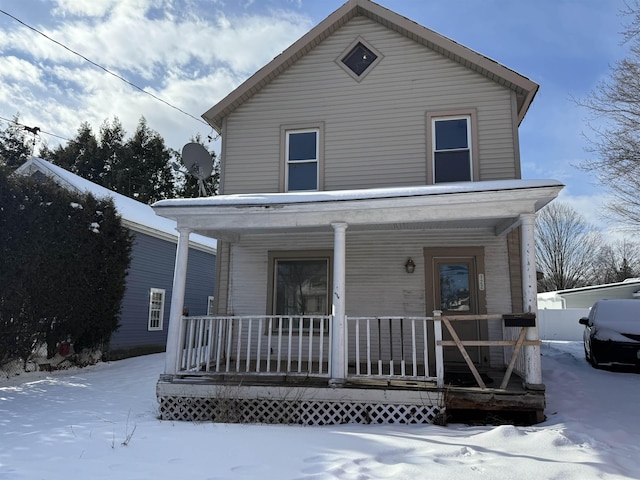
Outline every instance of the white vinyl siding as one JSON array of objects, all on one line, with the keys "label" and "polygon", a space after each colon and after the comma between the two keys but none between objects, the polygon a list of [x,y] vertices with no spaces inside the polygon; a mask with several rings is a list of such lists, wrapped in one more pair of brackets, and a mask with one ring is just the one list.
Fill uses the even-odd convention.
[{"label": "white vinyl siding", "polygon": [[[241,106],[227,118],[225,126],[225,167],[224,194],[284,191],[277,165],[284,157],[279,125],[303,125],[323,121],[323,190],[421,185],[426,184],[428,157],[426,142],[427,133],[426,112],[476,109],[477,116],[478,150],[473,154],[478,163],[478,180],[517,178],[514,129],[517,122],[513,117],[511,91],[426,47],[363,17],[356,17],[344,25]],[[360,83],[356,81],[334,62],[357,37],[361,37],[385,56]]]},{"label": "white vinyl siding", "polygon": [[[511,289],[509,285],[509,268],[506,241],[506,237],[496,237],[492,231],[467,229],[457,230],[386,232],[347,232],[346,303],[348,316],[431,316],[432,312],[426,312],[423,247],[485,246],[485,274],[486,308],[488,312],[511,312]],[[333,248],[333,234],[327,233],[310,235],[289,233],[285,236],[276,234],[243,236],[241,241],[231,247],[233,256],[231,274],[234,280],[230,287],[229,302],[234,315],[270,314],[269,306],[269,251],[274,256],[278,250],[290,252],[294,250],[325,250]],[[501,339],[502,332],[500,324],[489,324],[489,339]],[[491,349],[491,363],[496,365],[502,363],[502,348]],[[414,274],[407,274],[404,264],[410,255],[417,264]]]},{"label": "white vinyl siding", "polygon": [[165,289],[151,288],[150,290],[149,307],[148,330],[151,331],[163,330],[163,322],[165,298]]},{"label": "white vinyl siding", "polygon": [[[506,250],[506,237],[497,237],[490,231],[466,229],[462,230],[443,230],[426,233],[421,231],[387,232],[347,232],[347,258],[346,275],[348,315],[422,315],[429,312],[425,312],[423,266],[422,253],[424,247],[463,246],[485,246],[485,271],[487,311],[510,311],[511,301],[508,260]],[[236,287],[231,286],[230,301],[235,315],[255,315],[257,311],[267,313],[268,275],[268,252],[303,250],[324,250],[333,248],[333,235],[329,233],[312,235],[289,233],[285,236],[276,234],[264,235],[245,235],[239,243],[232,245],[232,273]],[[407,274],[404,264],[410,255],[417,264],[414,274]]]}]

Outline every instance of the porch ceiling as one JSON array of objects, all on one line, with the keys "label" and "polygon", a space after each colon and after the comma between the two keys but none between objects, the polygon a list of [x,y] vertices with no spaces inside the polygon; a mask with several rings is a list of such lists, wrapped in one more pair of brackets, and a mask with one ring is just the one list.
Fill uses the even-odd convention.
[{"label": "porch ceiling", "polygon": [[465,229],[490,229],[497,235],[507,232],[517,225],[520,215],[534,213],[555,198],[563,187],[560,182],[553,180],[505,180],[507,181],[475,182],[414,187],[294,193],[229,195],[191,199],[164,200],[152,205],[157,214],[175,220],[179,228],[188,228],[194,232],[220,239],[227,239],[250,233],[272,233],[294,229],[298,231],[330,231],[332,223],[347,222],[350,231],[360,230]]}]

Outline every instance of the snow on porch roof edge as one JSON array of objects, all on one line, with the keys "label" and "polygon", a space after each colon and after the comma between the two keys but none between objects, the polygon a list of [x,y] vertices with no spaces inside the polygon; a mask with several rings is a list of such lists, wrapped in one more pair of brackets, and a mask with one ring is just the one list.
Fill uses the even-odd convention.
[{"label": "snow on porch roof edge", "polygon": [[174,207],[232,206],[239,207],[294,204],[359,200],[384,199],[405,197],[498,191],[554,187],[565,187],[561,182],[551,179],[538,179],[534,180],[504,180],[452,183],[422,186],[327,191],[292,192],[286,193],[267,193],[237,194],[185,199],[169,199],[159,201],[152,205],[153,208]]}]

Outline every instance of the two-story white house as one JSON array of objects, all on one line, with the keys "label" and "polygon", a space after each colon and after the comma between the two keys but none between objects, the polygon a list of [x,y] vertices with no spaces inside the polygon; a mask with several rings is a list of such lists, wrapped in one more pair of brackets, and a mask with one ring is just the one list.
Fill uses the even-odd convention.
[{"label": "two-story white house", "polygon": [[[321,424],[344,422],[434,422],[445,410],[472,409],[525,412],[533,422],[542,420],[545,402],[537,327],[534,223],[536,212],[557,196],[563,185],[555,180],[521,180],[518,129],[539,87],[534,82],[500,64],[368,0],[350,0],[202,115],[221,136],[221,195],[210,198],[165,200],[153,205],[157,214],[176,220],[180,231],[165,371],[156,385],[162,418]],[[192,232],[218,238],[215,317],[182,317],[189,237]]]}]

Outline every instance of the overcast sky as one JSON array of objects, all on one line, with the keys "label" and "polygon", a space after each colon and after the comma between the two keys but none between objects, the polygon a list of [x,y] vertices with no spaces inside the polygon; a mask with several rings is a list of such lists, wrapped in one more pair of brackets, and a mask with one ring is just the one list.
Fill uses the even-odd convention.
[{"label": "overcast sky", "polygon": [[[0,14],[0,127],[6,127],[6,121],[19,112],[21,123],[67,139],[74,137],[82,121],[90,122],[96,133],[104,120],[117,116],[130,136],[142,115],[151,127],[163,136],[168,146],[178,150],[196,134],[211,135],[213,130],[199,120],[201,114],[342,4],[343,0],[0,0],[0,9],[69,48],[62,47],[5,14]],[[524,178],[554,178],[568,185],[561,196],[594,223],[601,223],[596,208],[603,194],[590,177],[573,167],[586,157],[587,113],[571,99],[585,97],[625,53],[620,34],[625,19],[619,15],[624,0],[455,0],[378,0],[380,4],[501,63],[540,84],[540,90],[520,128],[521,152]],[[71,49],[170,104],[154,99],[67,50]],[[52,147],[65,140],[44,133],[36,140]]]}]

